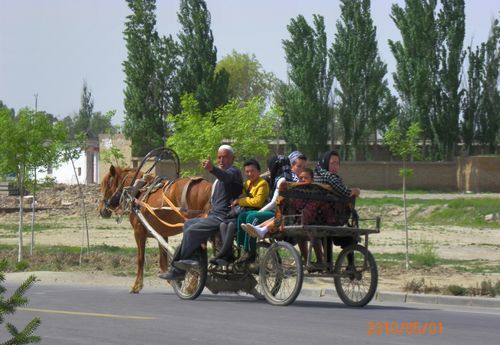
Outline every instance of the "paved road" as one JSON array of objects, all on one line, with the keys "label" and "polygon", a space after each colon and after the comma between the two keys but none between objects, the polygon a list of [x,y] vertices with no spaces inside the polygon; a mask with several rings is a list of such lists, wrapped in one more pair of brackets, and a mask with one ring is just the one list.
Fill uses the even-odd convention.
[{"label": "paved road", "polygon": [[[42,345],[96,344],[170,344],[174,345],[193,344],[241,344],[284,344],[289,345],[324,344],[454,344],[497,344],[500,337],[500,309],[441,306],[426,304],[406,304],[374,302],[362,309],[348,308],[337,299],[300,297],[292,306],[277,308],[248,296],[204,294],[196,301],[180,301],[170,289],[144,289],[141,294],[131,295],[123,288],[69,285],[58,286],[37,284],[29,290],[30,304],[6,320],[21,328],[36,315],[42,319],[42,324],[37,332],[42,338]],[[392,335],[390,328],[392,321],[396,325],[403,323],[425,322],[442,323],[442,334],[408,335]],[[382,322],[382,334],[377,334],[377,328],[370,334],[369,322]],[[5,340],[5,329],[3,324],[0,329],[0,344]],[[8,293],[16,287],[7,283]],[[385,321],[389,326],[386,332]]]}]

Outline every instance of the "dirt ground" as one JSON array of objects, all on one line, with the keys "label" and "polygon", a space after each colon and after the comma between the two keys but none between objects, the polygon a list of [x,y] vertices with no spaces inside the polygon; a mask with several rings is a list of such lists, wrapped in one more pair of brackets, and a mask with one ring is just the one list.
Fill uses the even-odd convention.
[{"label": "dirt ground", "polygon": [[[476,259],[486,260],[488,264],[498,266],[500,262],[500,231],[496,229],[472,229],[453,226],[433,226],[409,225],[410,248],[416,248],[422,243],[431,241],[435,245],[438,256],[442,258],[471,260]],[[87,243],[86,233],[82,229],[81,206],[78,200],[78,189],[74,186],[58,186],[57,188],[41,192],[37,198],[37,207],[48,209],[36,211],[36,222],[52,224],[48,228],[35,233],[35,245],[58,245],[79,246]],[[482,281],[490,280],[494,284],[500,280],[500,274],[482,273],[464,273],[445,267],[436,267],[426,270],[406,270],[402,268],[379,271],[379,291],[403,291],[403,287],[414,281],[424,279],[427,286],[436,286],[441,287],[453,284],[469,287],[479,286]],[[88,238],[90,246],[103,244],[111,246],[128,247],[136,247],[132,229],[126,217],[118,224],[115,219],[103,219],[97,216],[97,207],[99,200],[98,186],[90,186],[83,189],[88,217]],[[380,233],[371,236],[369,246],[372,253],[405,253],[405,232],[403,228],[403,209],[395,206],[385,206],[377,209],[358,209],[361,218],[378,216],[382,216],[382,228]],[[43,283],[79,283],[128,286],[133,282],[131,277],[117,277],[105,272],[36,272],[37,276]],[[17,203],[14,197],[0,197],[0,224],[16,223],[19,216],[18,212],[5,212],[6,209],[16,207]],[[500,194],[419,194],[418,198],[450,199],[457,197],[489,197],[500,198]],[[18,238],[15,230],[0,229],[0,244],[17,244]],[[304,286],[332,288],[334,283],[326,279],[318,279],[312,282],[307,279]],[[145,286],[164,286],[165,282],[155,277],[150,277],[145,279]],[[401,196],[371,191],[364,191],[362,197]],[[10,273],[8,279],[21,279],[26,273]],[[179,244],[182,234],[169,239],[172,245]],[[24,216],[24,223],[31,224],[31,212]],[[147,246],[153,248],[157,247],[156,241],[149,239]],[[29,247],[31,241],[30,237],[25,235],[24,244]]]}]

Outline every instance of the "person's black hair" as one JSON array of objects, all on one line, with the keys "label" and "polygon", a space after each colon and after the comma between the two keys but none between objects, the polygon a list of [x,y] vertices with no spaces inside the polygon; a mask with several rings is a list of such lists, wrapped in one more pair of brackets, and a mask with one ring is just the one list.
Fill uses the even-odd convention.
[{"label": "person's black hair", "polygon": [[251,158],[251,159],[246,160],[243,165],[244,167],[252,165],[259,171],[261,171],[261,168],[259,162],[255,159]]},{"label": "person's black hair", "polygon": [[276,187],[276,184],[280,177],[284,177],[288,181],[292,181],[292,177],[290,165],[290,162],[288,158],[281,155],[273,156],[268,160],[268,168],[270,172],[271,178],[271,185],[270,191],[273,192]]},{"label": "person's black hair", "polygon": [[314,179],[314,171],[310,168],[307,167],[303,169],[303,172],[305,172],[309,174],[312,179]]},{"label": "person's black hair", "polygon": [[339,159],[340,162],[340,156],[338,152],[334,150],[331,151],[329,151],[321,155],[319,162],[319,165],[322,169],[329,170],[329,165],[330,157],[333,156],[337,156]]}]

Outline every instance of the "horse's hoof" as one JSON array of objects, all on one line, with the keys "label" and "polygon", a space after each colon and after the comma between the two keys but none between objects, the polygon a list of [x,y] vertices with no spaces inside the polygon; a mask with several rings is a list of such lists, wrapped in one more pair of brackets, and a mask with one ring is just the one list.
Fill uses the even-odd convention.
[{"label": "horse's hoof", "polygon": [[135,294],[139,293],[142,288],[143,287],[140,287],[132,286],[130,290],[129,289],[129,293],[133,293]]}]

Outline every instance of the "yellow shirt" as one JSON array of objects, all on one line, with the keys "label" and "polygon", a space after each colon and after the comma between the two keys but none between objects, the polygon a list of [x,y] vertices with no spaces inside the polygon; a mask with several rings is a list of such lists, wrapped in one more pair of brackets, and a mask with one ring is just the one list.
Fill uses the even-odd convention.
[{"label": "yellow shirt", "polygon": [[243,193],[249,195],[245,197],[239,198],[238,202],[239,206],[259,209],[265,204],[269,194],[269,186],[267,182],[263,178],[259,177],[256,182],[252,184],[250,180],[245,181],[243,189]]}]

